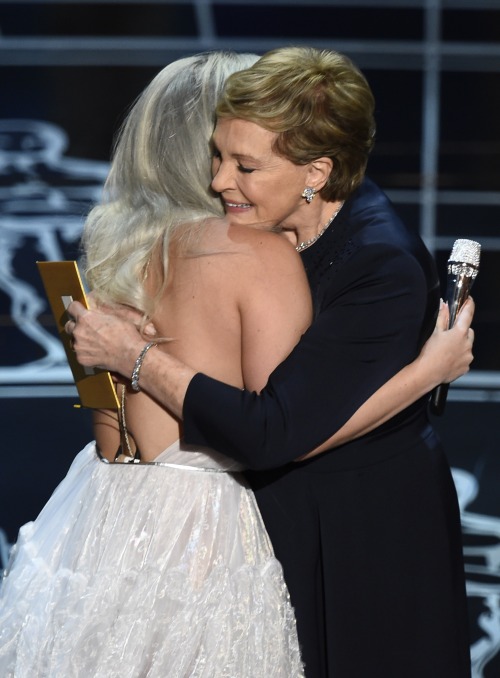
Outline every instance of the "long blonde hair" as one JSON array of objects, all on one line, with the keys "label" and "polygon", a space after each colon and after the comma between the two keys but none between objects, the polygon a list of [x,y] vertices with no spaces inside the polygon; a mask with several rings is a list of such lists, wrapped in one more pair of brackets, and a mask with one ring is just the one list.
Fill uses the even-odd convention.
[{"label": "long blonde hair", "polygon": [[220,51],[201,54],[177,60],[166,67],[155,77],[133,105],[119,133],[109,174],[105,183],[102,201],[92,209],[85,222],[82,239],[84,271],[88,284],[102,302],[128,304],[149,316],[152,312],[154,303],[145,292],[144,281],[153,252],[157,252],[161,267],[160,278],[166,279],[169,243],[178,226],[213,216],[221,216],[223,212],[219,197],[211,190],[211,163],[210,140],[215,122],[215,109],[226,79],[231,73],[249,66],[259,57],[254,55]]}]

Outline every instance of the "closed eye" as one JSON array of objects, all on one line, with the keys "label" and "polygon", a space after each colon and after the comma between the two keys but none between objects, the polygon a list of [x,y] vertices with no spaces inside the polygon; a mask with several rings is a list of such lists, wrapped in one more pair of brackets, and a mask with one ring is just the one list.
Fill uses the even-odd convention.
[{"label": "closed eye", "polygon": [[239,166],[238,164],[238,171],[242,173],[247,173],[249,174],[255,171],[255,169],[245,167],[240,164]]}]

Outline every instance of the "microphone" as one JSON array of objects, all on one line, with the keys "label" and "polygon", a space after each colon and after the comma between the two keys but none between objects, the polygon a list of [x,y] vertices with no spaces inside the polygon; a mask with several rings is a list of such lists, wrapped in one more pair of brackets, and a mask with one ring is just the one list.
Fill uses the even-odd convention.
[{"label": "microphone", "polygon": [[[459,312],[469,295],[473,283],[478,274],[480,257],[481,245],[477,242],[465,239],[457,239],[454,244],[448,261],[446,298],[449,308],[449,329],[453,327]],[[430,403],[430,411],[436,415],[442,415],[445,407],[449,384],[441,384],[432,391]]]}]

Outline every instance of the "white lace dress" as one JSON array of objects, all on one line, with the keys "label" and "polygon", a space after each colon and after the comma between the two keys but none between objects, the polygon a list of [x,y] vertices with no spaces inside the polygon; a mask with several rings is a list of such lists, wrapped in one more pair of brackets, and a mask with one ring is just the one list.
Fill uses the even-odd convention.
[{"label": "white lace dress", "polygon": [[0,677],[5,678],[156,678],[293,678],[303,675],[293,614],[280,565],[275,558],[253,495],[227,459],[211,451],[191,451],[176,442],[159,456],[156,464],[108,464],[100,460],[92,442],[77,455],[68,473],[35,521],[22,527],[0,590]]}]

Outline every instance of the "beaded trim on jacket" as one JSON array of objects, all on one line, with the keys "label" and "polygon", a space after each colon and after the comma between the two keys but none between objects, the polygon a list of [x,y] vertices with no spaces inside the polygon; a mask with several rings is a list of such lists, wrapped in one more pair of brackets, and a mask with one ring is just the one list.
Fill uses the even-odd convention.
[{"label": "beaded trim on jacket", "polygon": [[297,245],[296,248],[297,252],[300,252],[309,247],[317,241],[326,231],[335,219],[344,205],[344,201],[342,201],[340,205],[333,215],[323,227],[317,235],[306,241],[304,241]]}]

